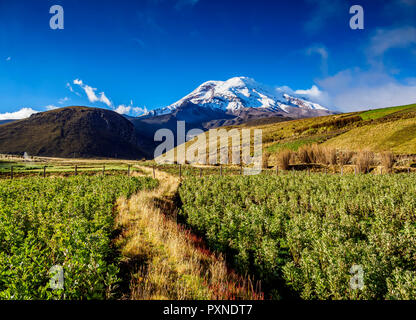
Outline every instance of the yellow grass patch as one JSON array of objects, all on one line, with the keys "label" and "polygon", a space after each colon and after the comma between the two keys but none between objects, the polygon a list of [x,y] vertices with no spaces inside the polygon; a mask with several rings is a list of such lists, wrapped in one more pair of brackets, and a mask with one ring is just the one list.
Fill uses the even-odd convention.
[{"label": "yellow grass patch", "polygon": [[[177,300],[194,299],[259,299],[263,297],[255,290],[249,278],[240,277],[228,270],[222,257],[214,255],[202,246],[198,246],[198,239],[185,229],[177,224],[172,199],[181,181],[176,177],[160,171],[156,171],[156,177],[160,183],[159,187],[155,190],[140,192],[128,199],[123,198],[118,200],[118,215],[115,222],[123,231],[117,242],[120,246],[124,263],[130,266],[130,278],[129,293],[123,298],[136,300],[163,299],[173,299]],[[141,167],[145,171],[151,173],[153,169]]]}]

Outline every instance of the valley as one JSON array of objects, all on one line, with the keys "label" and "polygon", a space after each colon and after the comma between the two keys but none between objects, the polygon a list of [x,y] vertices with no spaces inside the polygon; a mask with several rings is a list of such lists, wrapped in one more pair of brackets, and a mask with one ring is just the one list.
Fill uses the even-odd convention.
[{"label": "valley", "polygon": [[[0,299],[73,299],[172,300],[217,299],[236,300],[377,300],[416,299],[414,259],[416,238],[413,197],[416,173],[416,104],[389,108],[295,119],[279,116],[259,117],[238,123],[230,118],[222,123],[225,130],[261,129],[263,142],[261,172],[254,176],[244,176],[244,165],[205,165],[197,163],[159,163],[150,157],[146,160],[146,141],[137,129],[139,121],[147,121],[154,126],[177,124],[177,113],[137,120],[123,117],[111,111],[81,107],[62,108],[0,125],[0,199],[1,209],[0,236],[1,253]],[[54,290],[50,282],[50,270],[54,265],[62,269],[65,276],[64,289]],[[357,267],[362,271],[358,284],[350,285]],[[194,107],[208,117],[214,114],[201,107]],[[199,142],[196,136],[185,147]],[[27,257],[39,263],[25,263]],[[25,259],[21,252],[31,252]],[[22,274],[31,274],[22,281]]]}]

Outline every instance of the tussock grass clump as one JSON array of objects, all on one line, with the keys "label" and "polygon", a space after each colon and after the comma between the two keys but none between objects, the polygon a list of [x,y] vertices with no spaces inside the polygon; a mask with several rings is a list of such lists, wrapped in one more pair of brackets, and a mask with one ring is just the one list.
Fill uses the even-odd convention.
[{"label": "tussock grass clump", "polygon": [[365,151],[360,151],[357,155],[355,160],[355,164],[358,171],[359,172],[363,173],[367,173],[369,172],[371,167],[374,163],[374,153],[368,150],[363,150]]},{"label": "tussock grass clump", "polygon": [[330,148],[324,148],[324,151],[326,159],[326,163],[329,165],[335,165],[337,162],[337,154],[336,149]]},{"label": "tussock grass clump", "polygon": [[271,154],[269,152],[265,152],[262,156],[262,167],[263,169],[267,169],[269,166],[269,162]]},{"label": "tussock grass clump", "polygon": [[325,152],[323,148],[317,144],[315,144],[311,146],[311,154],[313,155],[312,158],[314,159],[314,163],[326,164],[327,160]]},{"label": "tussock grass clump", "polygon": [[311,163],[310,154],[310,147],[308,146],[304,146],[300,148],[299,149],[297,153],[299,160],[302,163],[309,164]]},{"label": "tussock grass clump", "polygon": [[284,150],[280,152],[279,153],[277,159],[278,163],[278,167],[282,170],[288,170],[290,167],[290,161],[292,156],[292,152],[289,150]]},{"label": "tussock grass clump", "polygon": [[300,162],[306,164],[315,163],[319,163],[325,165],[335,165],[337,162],[337,156],[336,149],[323,147],[317,144],[313,144],[312,146],[304,146],[299,149],[297,153],[297,156]]},{"label": "tussock grass clump", "polygon": [[314,151],[314,148],[312,146],[308,146],[306,149],[309,159],[310,163],[316,163],[316,155]]},{"label": "tussock grass clump", "polygon": [[338,162],[341,166],[345,165],[350,164],[353,157],[354,153],[350,151],[342,151],[339,153],[339,157]]},{"label": "tussock grass clump", "polygon": [[395,158],[393,153],[388,151],[384,152],[382,152],[380,156],[381,156],[381,164],[389,173],[392,169],[394,164]]}]

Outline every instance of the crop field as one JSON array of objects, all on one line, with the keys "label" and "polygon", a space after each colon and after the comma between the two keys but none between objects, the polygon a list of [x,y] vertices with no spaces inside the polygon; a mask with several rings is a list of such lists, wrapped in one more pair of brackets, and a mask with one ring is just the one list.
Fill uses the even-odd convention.
[{"label": "crop field", "polygon": [[[78,176],[66,178],[30,178],[0,181],[0,299],[96,299],[111,298],[117,286],[119,269],[116,255],[111,244],[111,236],[114,224],[114,208],[116,199],[122,195],[128,197],[138,190],[157,187],[157,181],[147,177],[129,178],[125,176]],[[52,266],[61,266],[64,271],[65,290],[51,290],[49,280],[55,275],[50,272]]]},{"label": "crop field", "polygon": [[31,177],[44,176],[69,176],[77,174],[94,175],[102,173],[107,174],[126,174],[135,172],[139,173],[143,173],[140,169],[134,166],[139,162],[127,161],[104,161],[102,160],[90,161],[75,159],[66,160],[60,159],[49,160],[41,159],[33,159],[25,160],[17,158],[8,159],[3,157],[0,161],[0,178],[10,178],[12,169],[14,177]]},{"label": "crop field", "polygon": [[[182,205],[180,214],[192,228],[206,239],[211,248],[224,253],[237,271],[251,273],[261,280],[267,298],[340,299],[416,299],[416,174],[378,175],[330,175],[297,173],[277,176],[250,176],[186,178],[178,191]],[[352,285],[359,275],[362,281],[359,287]]]}]

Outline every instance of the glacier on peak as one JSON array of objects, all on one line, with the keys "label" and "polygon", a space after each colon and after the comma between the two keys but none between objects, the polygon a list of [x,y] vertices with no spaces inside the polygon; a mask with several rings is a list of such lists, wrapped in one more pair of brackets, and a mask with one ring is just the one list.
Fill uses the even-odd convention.
[{"label": "glacier on peak", "polygon": [[272,111],[280,111],[288,113],[295,108],[300,108],[306,110],[319,110],[328,111],[328,109],[316,103],[309,101],[305,98],[293,92],[289,94],[280,88],[270,88],[255,81],[254,79],[246,77],[236,77],[223,81],[206,81],[189,94],[171,105],[163,108],[153,110],[146,114],[146,116],[155,116],[169,114],[174,112],[179,108],[189,105],[195,105],[215,110],[216,109],[229,113],[234,113],[245,108],[262,108]]}]

